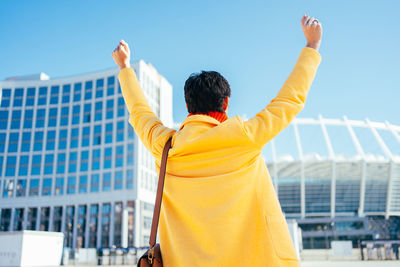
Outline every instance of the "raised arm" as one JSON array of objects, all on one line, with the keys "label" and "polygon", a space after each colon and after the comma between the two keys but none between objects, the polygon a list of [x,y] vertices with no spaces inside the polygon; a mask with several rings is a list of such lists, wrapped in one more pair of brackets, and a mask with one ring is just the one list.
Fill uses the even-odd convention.
[{"label": "raised arm", "polygon": [[309,89],[316,73],[318,66],[321,60],[320,54],[318,52],[322,35],[322,27],[318,20],[304,15],[301,21],[304,34],[307,41],[307,45],[301,52],[294,68],[277,95],[265,108],[254,117],[244,123],[244,128],[247,134],[254,143],[261,148],[287,126],[299,112],[303,109]]},{"label": "raised arm", "polygon": [[130,115],[129,119],[129,123],[133,126],[136,133],[146,147],[146,148],[150,150],[155,157],[160,157],[164,146],[169,137],[172,136],[175,130],[165,127],[160,120],[154,113],[150,107],[141,89],[134,71],[130,66],[130,50],[128,44],[122,40],[117,47],[112,53],[112,57],[121,70],[118,76],[123,96]]}]

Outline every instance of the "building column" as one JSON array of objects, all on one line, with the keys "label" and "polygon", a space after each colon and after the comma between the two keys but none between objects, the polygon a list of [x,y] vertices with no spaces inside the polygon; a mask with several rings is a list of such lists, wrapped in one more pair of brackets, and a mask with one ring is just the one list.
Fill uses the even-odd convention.
[{"label": "building column", "polygon": [[37,208],[37,212],[36,221],[35,230],[40,230],[40,226],[41,212],[41,206],[38,206]]},{"label": "building column", "polygon": [[53,224],[54,212],[54,208],[53,206],[49,206],[49,226],[48,231],[50,231],[48,232],[53,231]]},{"label": "building column", "polygon": [[[23,226],[23,230],[26,230],[27,226],[28,217],[29,209],[28,207],[24,207],[24,213]],[[1,217],[1,212],[0,215]]]},{"label": "building column", "polygon": [[74,209],[75,209],[74,213],[74,217],[73,232],[73,237],[72,248],[74,249],[76,248],[77,240],[77,229],[78,215],[78,211],[79,205],[75,204],[77,205],[74,205]]},{"label": "building column", "polygon": [[98,220],[97,229],[96,248],[101,248],[101,231],[102,225],[101,221],[102,213],[102,203],[98,203]]},{"label": "building column", "polygon": [[84,248],[88,248],[89,246],[89,238],[90,222],[90,209],[91,205],[89,204],[87,204],[86,212],[86,216],[85,233],[85,239]]},{"label": "building column", "polygon": [[141,236],[140,235],[141,230],[140,219],[140,201],[137,199],[135,202],[135,208],[134,229],[135,233],[134,238],[135,238],[134,242],[134,246],[137,247],[141,246],[140,239]]},{"label": "building column", "polygon": [[127,202],[126,200],[122,202],[122,216],[121,235],[121,244],[123,248],[127,248],[128,246],[128,215]]},{"label": "building column", "polygon": [[[68,206],[64,205],[62,207],[62,217],[61,221],[62,219],[61,226],[61,232],[64,233],[65,231],[65,223],[66,217],[67,207]],[[65,239],[65,236],[64,237]]]},{"label": "building column", "polygon": [[15,213],[14,215],[16,209],[15,208],[11,208],[11,212],[10,225],[10,232],[13,232],[14,230],[14,223],[15,215],[14,217]]},{"label": "building column", "polygon": [[110,205],[110,219],[109,230],[110,228],[109,235],[109,245],[111,248],[114,244],[114,218],[115,206],[114,208],[115,202],[111,202]]}]

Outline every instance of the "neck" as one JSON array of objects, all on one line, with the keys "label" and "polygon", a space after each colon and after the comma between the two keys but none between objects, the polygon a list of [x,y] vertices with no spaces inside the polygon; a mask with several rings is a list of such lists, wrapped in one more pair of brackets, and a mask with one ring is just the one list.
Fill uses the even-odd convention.
[{"label": "neck", "polygon": [[214,111],[210,111],[208,114],[204,113],[191,113],[187,116],[198,115],[206,115],[211,117],[217,120],[222,123],[223,122],[227,120],[228,118],[225,112]]}]

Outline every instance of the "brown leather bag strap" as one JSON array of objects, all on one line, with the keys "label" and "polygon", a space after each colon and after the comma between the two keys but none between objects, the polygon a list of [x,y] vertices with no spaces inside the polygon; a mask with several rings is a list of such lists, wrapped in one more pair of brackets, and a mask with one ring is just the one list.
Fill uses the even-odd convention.
[{"label": "brown leather bag strap", "polygon": [[164,147],[161,161],[157,191],[156,198],[153,215],[149,244],[151,249],[156,243],[156,239],[159,220],[160,211],[162,199],[163,190],[166,170],[167,159],[169,150],[171,146],[172,137],[170,137],[166,143]]}]

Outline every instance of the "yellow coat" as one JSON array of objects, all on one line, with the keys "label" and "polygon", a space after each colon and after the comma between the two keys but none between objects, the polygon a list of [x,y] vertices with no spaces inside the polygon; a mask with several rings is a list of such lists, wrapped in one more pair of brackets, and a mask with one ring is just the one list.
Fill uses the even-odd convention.
[{"label": "yellow coat", "polygon": [[158,169],[163,147],[169,137],[173,136],[172,147],[169,153],[159,227],[160,241],[164,267],[227,266],[299,266],[289,232],[265,163],[261,155],[263,146],[289,124],[296,114],[301,111],[321,58],[316,49],[304,48],[301,52],[295,67],[276,97],[269,105],[254,117],[247,121],[237,116],[231,118],[222,123],[207,115],[194,115],[185,119],[179,131],[165,127],[151,110],[141,90],[133,70],[129,68],[123,69],[119,75],[122,90],[130,115],[129,121],[144,144],[156,158],[156,164]]}]

